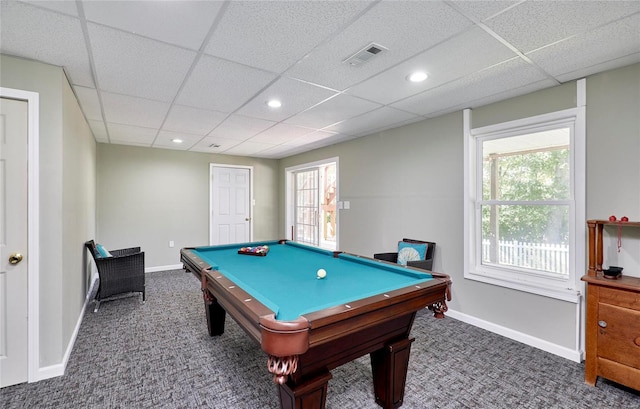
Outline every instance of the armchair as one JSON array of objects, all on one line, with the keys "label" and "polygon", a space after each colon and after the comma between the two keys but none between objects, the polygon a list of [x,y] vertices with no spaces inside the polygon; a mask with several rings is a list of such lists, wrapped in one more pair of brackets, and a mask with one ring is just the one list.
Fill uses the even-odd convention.
[{"label": "armchair", "polygon": [[[405,264],[410,267],[428,270],[432,276],[449,279],[448,275],[432,271],[436,243],[404,238],[398,244],[398,252],[380,253],[374,254],[374,258],[377,259],[400,264]],[[451,289],[449,283],[446,289],[446,301],[428,306],[429,310],[433,311],[435,317],[439,319],[446,317],[444,314],[448,309],[446,302],[451,300]]]},{"label": "armchair", "polygon": [[[404,238],[398,245],[399,252],[379,253],[374,254],[374,258],[377,259],[402,264],[406,264],[407,266],[432,271],[436,242],[431,242]],[[420,252],[413,252],[411,248],[418,247],[422,247],[422,245],[426,245],[424,256],[418,259]],[[412,253],[415,257],[408,257],[405,256]]]},{"label": "armchair", "polygon": [[85,242],[85,246],[89,251],[97,267],[99,279],[99,286],[94,300],[96,304],[94,312],[98,310],[101,302],[113,299],[118,295],[129,293],[142,293],[142,301],[146,301],[145,283],[144,252],[138,247],[107,251],[92,240]]}]

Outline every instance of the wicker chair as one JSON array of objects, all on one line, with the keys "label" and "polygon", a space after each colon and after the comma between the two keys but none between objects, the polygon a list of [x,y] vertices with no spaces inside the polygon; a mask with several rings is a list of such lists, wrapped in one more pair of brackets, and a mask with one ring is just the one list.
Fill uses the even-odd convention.
[{"label": "wicker chair", "polygon": [[98,311],[101,302],[119,298],[117,296],[129,293],[142,293],[142,301],[146,301],[145,281],[144,252],[138,247],[123,249],[109,251],[111,257],[102,257],[98,251],[94,241],[90,240],[84,244],[93,258],[98,271],[99,281],[99,286],[94,300],[95,304],[94,312]]},{"label": "wicker chair", "polygon": [[[436,244],[435,242],[422,241],[418,240],[403,238],[403,242],[409,243],[422,244],[427,244],[425,259],[423,260],[408,261],[406,266],[432,271]],[[374,258],[377,259],[397,263],[398,256],[398,252],[391,252],[387,253],[378,253],[374,254]]]}]

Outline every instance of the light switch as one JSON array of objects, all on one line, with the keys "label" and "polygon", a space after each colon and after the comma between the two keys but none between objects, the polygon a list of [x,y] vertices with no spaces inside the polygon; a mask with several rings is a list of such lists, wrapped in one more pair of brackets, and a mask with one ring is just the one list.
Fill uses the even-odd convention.
[{"label": "light switch", "polygon": [[350,201],[344,201],[343,206],[345,210],[351,209],[350,208]]}]

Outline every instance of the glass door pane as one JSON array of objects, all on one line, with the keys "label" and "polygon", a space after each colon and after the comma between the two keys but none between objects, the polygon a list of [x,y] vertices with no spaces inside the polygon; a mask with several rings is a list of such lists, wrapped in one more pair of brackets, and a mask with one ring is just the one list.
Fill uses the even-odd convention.
[{"label": "glass door pane", "polygon": [[318,169],[302,170],[295,173],[295,229],[295,241],[310,244],[315,246],[319,245],[319,222],[318,218],[319,202],[319,174]]}]

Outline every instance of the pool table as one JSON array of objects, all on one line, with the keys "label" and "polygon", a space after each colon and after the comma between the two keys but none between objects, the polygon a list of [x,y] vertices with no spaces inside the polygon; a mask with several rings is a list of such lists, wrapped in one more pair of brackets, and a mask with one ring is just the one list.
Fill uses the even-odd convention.
[{"label": "pool table", "polygon": [[[402,405],[411,343],[410,333],[416,312],[428,306],[439,317],[446,311],[446,300],[450,300],[450,276],[401,266],[387,262],[340,252],[327,251],[285,240],[264,242],[189,248],[181,248],[181,260],[186,271],[191,272],[200,280],[205,303],[208,331],[211,336],[223,334],[226,312],[259,344],[268,357],[267,366],[277,385],[282,408],[324,408],[328,381],[332,378],[330,370],[370,353],[376,403],[385,408],[396,408]],[[267,246],[268,252],[246,254],[239,250]],[[316,276],[319,269],[326,270],[326,277],[321,279]]]}]

